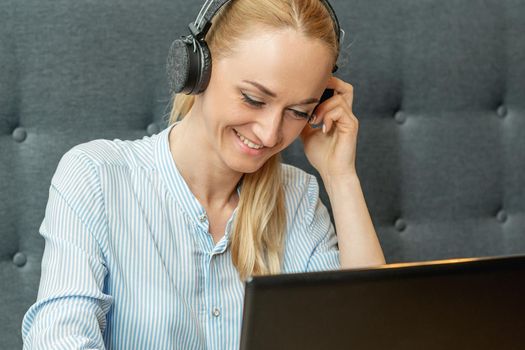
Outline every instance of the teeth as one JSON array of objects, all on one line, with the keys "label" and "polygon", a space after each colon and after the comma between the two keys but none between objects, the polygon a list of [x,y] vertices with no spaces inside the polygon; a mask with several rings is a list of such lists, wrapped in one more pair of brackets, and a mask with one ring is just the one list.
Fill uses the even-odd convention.
[{"label": "teeth", "polygon": [[241,134],[240,133],[236,131],[236,133],[244,144],[246,144],[249,148],[256,149],[260,149],[264,146],[260,145],[258,145],[252,142]]}]

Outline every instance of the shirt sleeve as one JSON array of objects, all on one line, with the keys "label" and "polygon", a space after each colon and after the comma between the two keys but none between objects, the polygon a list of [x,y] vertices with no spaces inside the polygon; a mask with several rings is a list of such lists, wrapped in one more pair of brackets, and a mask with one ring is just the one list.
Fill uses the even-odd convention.
[{"label": "shirt sleeve", "polygon": [[105,318],[113,299],[103,292],[105,279],[107,272],[101,247],[103,234],[107,229],[104,203],[97,170],[88,157],[74,149],[64,155],[52,180],[44,219],[39,231],[45,240],[41,277],[37,301],[26,313],[22,325],[22,334],[24,342],[24,349],[104,349],[103,334],[106,323]]},{"label": "shirt sleeve", "polygon": [[307,272],[327,270],[335,270],[340,269],[339,253],[336,234],[327,209],[320,199],[319,194],[319,188],[316,176],[311,176],[308,188],[309,210],[309,217],[311,218],[309,222],[309,229],[312,236],[317,237],[318,241],[307,263]]}]

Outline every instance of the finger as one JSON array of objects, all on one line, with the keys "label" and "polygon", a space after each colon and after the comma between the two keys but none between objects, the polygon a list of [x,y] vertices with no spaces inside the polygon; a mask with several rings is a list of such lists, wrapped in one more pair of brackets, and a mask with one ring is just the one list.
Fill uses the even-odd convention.
[{"label": "finger", "polygon": [[322,117],[317,108],[314,111],[314,112],[308,122],[308,124],[311,128],[316,129],[318,129],[322,127]]},{"label": "finger", "polygon": [[317,107],[314,113],[315,117],[312,121],[315,123],[319,123],[319,118],[327,112],[339,106],[343,106],[349,111],[351,112],[351,108],[345,96],[341,95],[335,95],[318,106]]},{"label": "finger", "polygon": [[354,90],[352,85],[334,76],[333,76],[331,77],[330,77],[327,84],[327,88],[333,89],[339,94],[353,93],[353,89]]},{"label": "finger", "polygon": [[[322,127],[324,122],[326,125],[327,116],[331,111],[335,110],[339,110],[342,117],[348,116],[352,116],[353,112],[342,96],[337,96],[332,99],[332,101],[328,102],[320,107],[316,112],[315,119],[313,119],[314,127]],[[340,119],[338,118],[339,122],[343,123],[343,125],[351,123],[350,118]],[[328,126],[324,127],[327,128]]]},{"label": "finger", "polygon": [[337,95],[342,95],[345,99],[350,107],[351,109],[353,105],[354,89],[352,85],[336,77],[332,76],[329,80],[327,85],[327,89],[328,88],[334,89],[334,94]]},{"label": "finger", "polygon": [[325,126],[324,132],[326,133],[330,132],[333,128],[335,123],[337,124],[337,128],[345,132],[353,132],[357,131],[359,122],[353,113],[349,112],[344,108],[340,106],[327,112],[324,117],[323,121]]},{"label": "finger", "polygon": [[323,132],[325,133],[329,133],[332,128],[334,123],[343,118],[345,112],[343,108],[339,106],[325,113],[323,120],[324,127],[323,128]]}]

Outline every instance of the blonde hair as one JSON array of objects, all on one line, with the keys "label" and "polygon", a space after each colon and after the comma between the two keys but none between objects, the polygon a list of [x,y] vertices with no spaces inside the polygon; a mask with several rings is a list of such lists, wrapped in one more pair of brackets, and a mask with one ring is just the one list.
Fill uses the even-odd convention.
[{"label": "blonde hair", "polygon": [[[286,226],[285,200],[281,174],[281,163],[280,154],[276,154],[254,173],[244,174],[238,208],[231,235],[231,251],[233,263],[243,280],[253,275],[276,274],[281,272]],[[338,51],[338,45],[332,18],[321,0],[232,0],[221,9],[213,19],[213,24],[206,38],[213,58],[218,59],[227,55],[234,50],[236,42],[246,34],[248,27],[254,24],[261,24],[275,29],[293,28],[311,38],[321,39],[332,51],[335,63]],[[186,116],[193,106],[194,96],[178,94],[174,97],[170,120],[170,125]]]}]

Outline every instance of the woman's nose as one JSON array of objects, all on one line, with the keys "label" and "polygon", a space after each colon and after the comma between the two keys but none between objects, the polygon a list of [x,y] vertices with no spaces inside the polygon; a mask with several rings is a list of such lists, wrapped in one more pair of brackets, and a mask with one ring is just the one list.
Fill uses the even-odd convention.
[{"label": "woman's nose", "polygon": [[271,148],[277,145],[281,141],[282,137],[282,114],[280,111],[276,111],[264,115],[261,119],[259,124],[260,128],[258,135],[265,147]]}]

